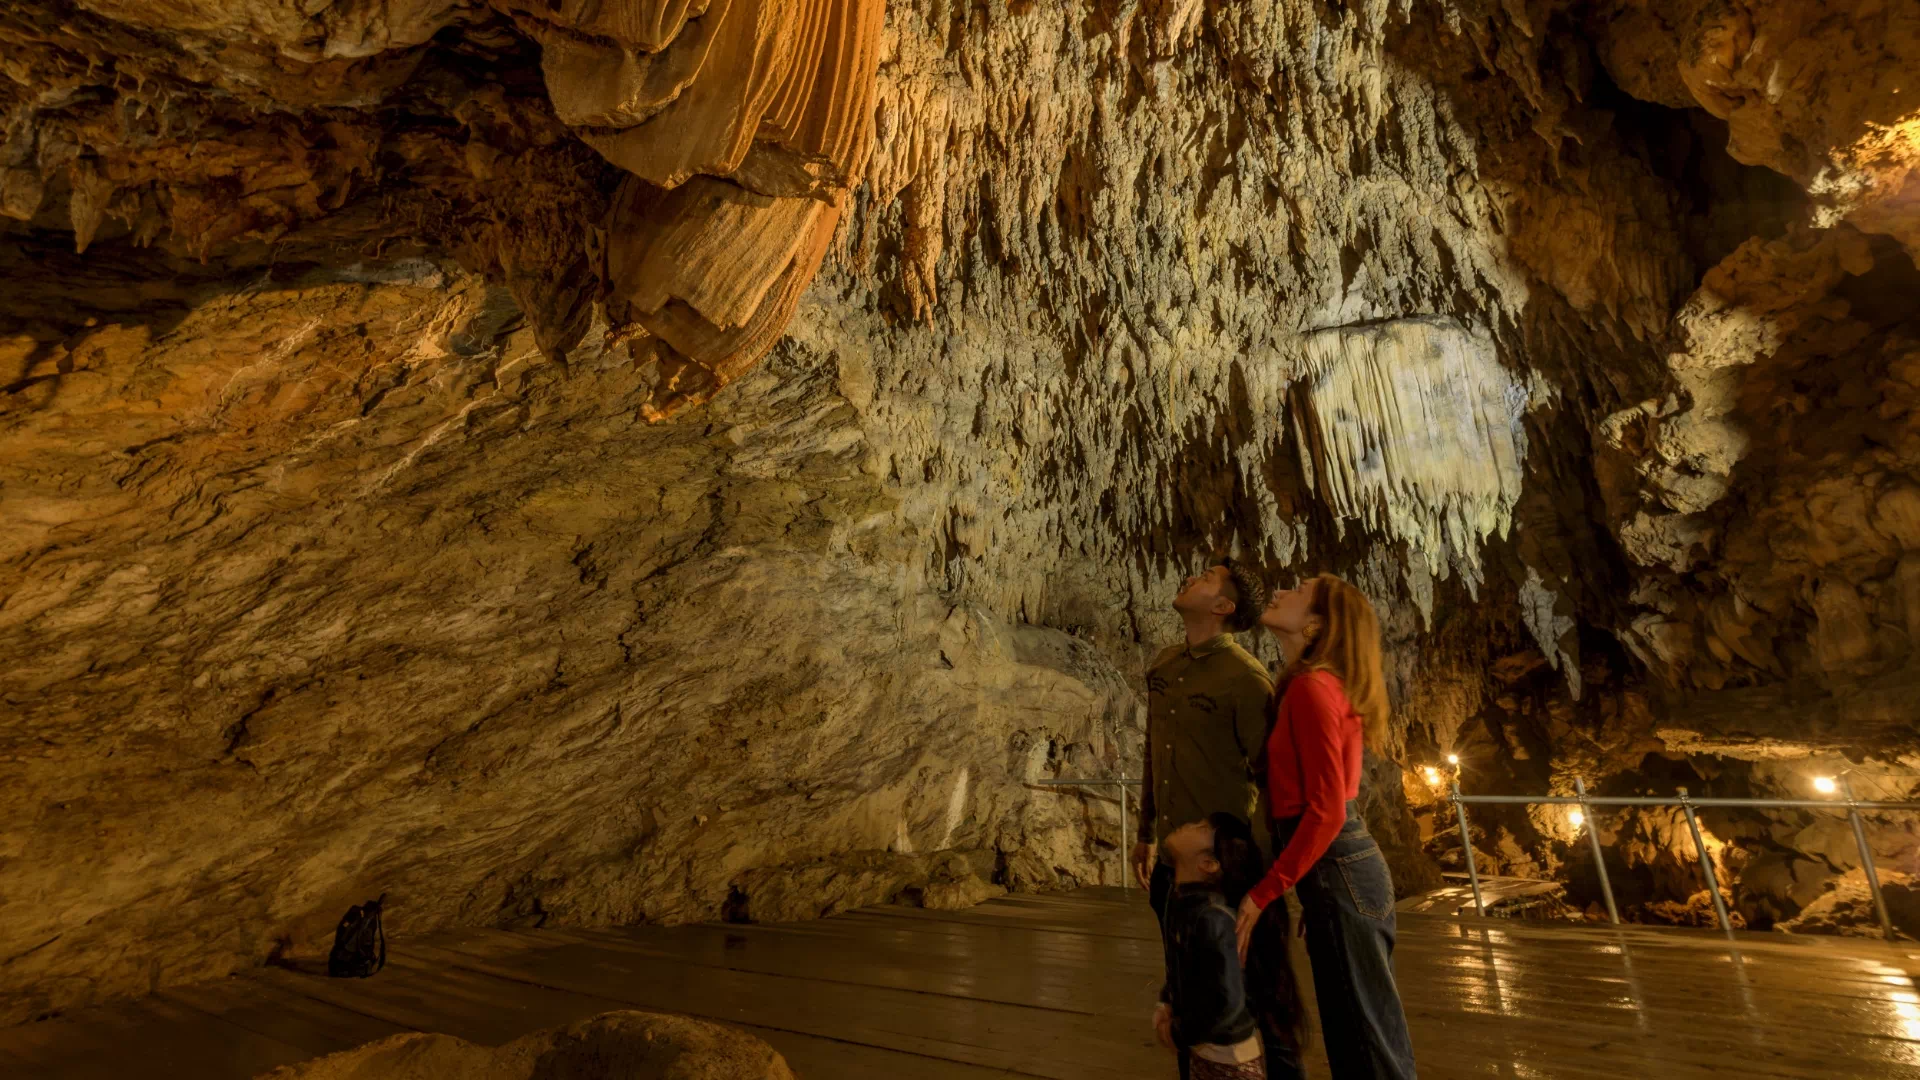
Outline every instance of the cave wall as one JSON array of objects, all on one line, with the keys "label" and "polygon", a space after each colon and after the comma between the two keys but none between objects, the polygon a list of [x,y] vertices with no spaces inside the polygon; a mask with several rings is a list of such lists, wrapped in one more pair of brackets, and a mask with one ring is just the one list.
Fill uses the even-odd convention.
[{"label": "cave wall", "polygon": [[[1644,42],[1633,5],[1100,1],[1061,5],[893,2],[874,32],[870,99],[821,86],[829,111],[870,100],[870,147],[823,162],[777,139],[684,180],[605,150],[606,128],[555,90],[556,30],[508,4],[434,6],[415,23],[365,6],[246,5],[254,20],[99,3],[19,5],[0,32],[45,46],[11,83],[5,191],[0,638],[16,661],[0,673],[0,1002],[10,1020],[320,948],[344,906],[386,890],[393,928],[808,916],[909,891],[929,902],[1114,879],[1113,805],[1029,783],[1127,768],[1139,753],[1139,664],[1178,629],[1165,602],[1210,553],[1237,549],[1274,577],[1335,568],[1381,602],[1405,761],[1461,750],[1484,785],[1564,789],[1574,776],[1653,779],[1645,763],[1912,750],[1896,687],[1882,723],[1805,724],[1803,702],[1874,693],[1909,668],[1904,401],[1913,312],[1881,299],[1911,271],[1884,194],[1835,204],[1753,140],[1748,115],[1641,86],[1620,57],[1660,70],[1692,61]],[[1369,802],[1405,887],[1431,880],[1432,792],[1382,760]],[[1787,557],[1740,544],[1825,527],[1808,494],[1839,487],[1860,524]],[[702,359],[676,320],[698,301],[754,330]],[[1574,837],[1555,821],[1521,817],[1513,841],[1539,873],[1553,873]],[[1871,84],[1825,146],[1885,122],[1892,83]],[[1769,437],[1792,382],[1822,451]],[[712,183],[735,205],[802,218],[685,217]],[[637,21],[583,42],[639,62]],[[1656,829],[1647,856],[1683,894],[1685,867]],[[1792,771],[1737,765],[1714,775],[1787,785]],[[1760,733],[1706,724],[1713,701]],[[614,9],[564,4],[563,23]]]},{"label": "cave wall", "polygon": [[[1027,887],[1100,877],[1083,837],[1098,809],[1021,783],[1092,759],[1131,710],[1131,690],[1080,641],[916,589],[900,562],[911,535],[863,464],[856,416],[825,373],[775,363],[697,424],[650,426],[633,413],[634,367],[579,353],[567,372],[543,360],[525,327],[471,350],[505,292],[453,267],[421,261],[299,274],[277,284],[222,280],[169,286],[181,304],[171,325],[115,323],[110,290],[71,339],[76,369],[34,389],[55,404],[23,414],[7,441],[30,465],[10,474],[9,557],[33,560],[7,594],[7,633],[35,659],[8,672],[6,901],[11,1011],[28,1012],[323,946],[342,906],[387,891],[396,932],[443,924],[686,920],[720,913],[739,875],[861,851],[985,853],[985,863],[944,874]],[[804,907],[761,905],[756,917],[794,917],[884,898],[916,873],[911,866],[861,892]],[[78,266],[55,287],[73,304]],[[84,430],[115,431],[112,441],[71,440]]]}]

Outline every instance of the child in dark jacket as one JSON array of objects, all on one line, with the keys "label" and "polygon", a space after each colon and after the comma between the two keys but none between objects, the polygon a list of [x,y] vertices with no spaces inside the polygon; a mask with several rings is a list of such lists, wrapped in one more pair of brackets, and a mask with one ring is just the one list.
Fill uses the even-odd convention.
[{"label": "child in dark jacket", "polygon": [[1231,814],[1217,813],[1205,821],[1191,823],[1171,833],[1165,841],[1165,856],[1174,870],[1174,886],[1165,908],[1162,937],[1166,956],[1167,980],[1153,1021],[1161,1042],[1178,1050],[1182,1076],[1191,1080],[1267,1080],[1269,1075],[1255,1012],[1264,1002],[1251,1000],[1236,948],[1235,907],[1248,888],[1260,880],[1265,865],[1247,822]]}]

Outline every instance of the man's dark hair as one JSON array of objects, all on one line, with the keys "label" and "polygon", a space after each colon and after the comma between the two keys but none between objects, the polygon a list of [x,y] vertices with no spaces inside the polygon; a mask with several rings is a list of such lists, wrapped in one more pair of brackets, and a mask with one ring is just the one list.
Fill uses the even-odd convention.
[{"label": "man's dark hair", "polygon": [[1263,584],[1250,568],[1231,557],[1225,557],[1216,564],[1227,569],[1230,578],[1234,611],[1226,617],[1226,627],[1237,634],[1249,631],[1257,627],[1264,591]]}]

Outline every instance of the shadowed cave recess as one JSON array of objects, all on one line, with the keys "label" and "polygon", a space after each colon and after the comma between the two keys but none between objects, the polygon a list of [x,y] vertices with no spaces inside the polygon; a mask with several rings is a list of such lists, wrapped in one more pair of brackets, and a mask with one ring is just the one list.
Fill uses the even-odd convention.
[{"label": "shadowed cave recess", "polygon": [[[1920,793],[1920,10],[1865,0],[1355,0],[169,0],[18,0],[0,5],[0,648],[0,1021],[12,1022],[323,950],[345,907],[385,892],[390,930],[808,918],[889,899],[954,908],[1000,893],[1116,883],[1122,838],[1112,802],[1033,781],[1138,773],[1145,659],[1181,633],[1168,603],[1181,578],[1231,550],[1275,583],[1331,569],[1366,589],[1386,622],[1395,754],[1372,759],[1363,799],[1405,896],[1464,865],[1451,807],[1425,770],[1457,754],[1468,791],[1793,796],[1845,771],[1863,798]],[[1863,930],[1859,856],[1844,818],[1825,813],[1705,811],[1701,825],[1734,913],[1752,929]],[[1691,838],[1676,812],[1628,810],[1597,822],[1626,918],[1704,924],[1713,918]],[[1475,814],[1481,871],[1564,882],[1558,918],[1599,917],[1592,855],[1562,808]],[[1913,822],[1868,815],[1868,835],[1899,922],[1920,936]]]}]

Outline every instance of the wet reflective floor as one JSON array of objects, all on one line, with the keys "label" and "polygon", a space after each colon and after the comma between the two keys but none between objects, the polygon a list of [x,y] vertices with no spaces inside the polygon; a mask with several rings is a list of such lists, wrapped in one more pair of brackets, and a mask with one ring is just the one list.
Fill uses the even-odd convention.
[{"label": "wet reflective floor", "polygon": [[[776,1045],[809,1080],[948,1079],[1023,1076],[1076,1080],[1175,1076],[1172,1057],[1152,1044],[1148,1021],[1162,963],[1154,925],[1139,891],[1087,890],[1061,896],[1004,898],[961,913],[880,907],[807,924],[519,932],[466,930],[393,943],[388,970],[370,980],[335,980],[271,969],[0,1032],[0,1076],[239,1078],[407,1030],[438,1031],[489,1044],[617,1008],[677,1011],[743,1026]],[[1734,946],[1712,931],[1544,926],[1402,914],[1398,972],[1423,1077],[1588,1078],[1920,1078],[1920,946],[1742,933]],[[1327,1076],[1317,1046],[1308,1060],[1312,1076]]]}]

